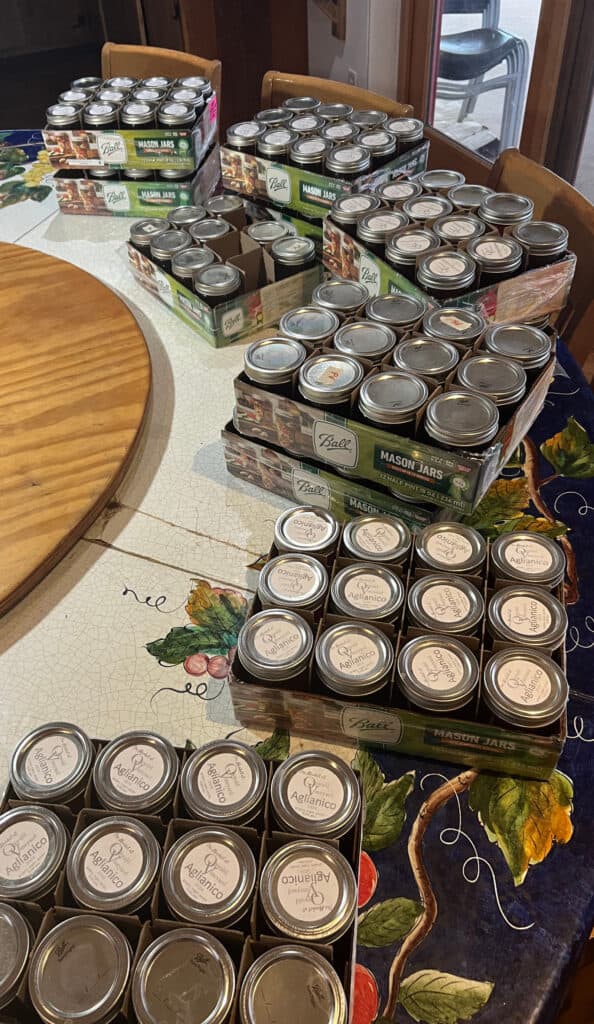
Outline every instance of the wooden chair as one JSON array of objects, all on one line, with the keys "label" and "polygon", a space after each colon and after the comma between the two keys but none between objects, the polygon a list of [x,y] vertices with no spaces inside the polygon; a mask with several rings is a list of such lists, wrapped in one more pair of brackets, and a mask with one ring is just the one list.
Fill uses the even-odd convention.
[{"label": "wooden chair", "polygon": [[148,46],[121,44],[107,42],[102,46],[101,57],[102,78],[109,78],[125,74],[141,78],[162,74],[176,78],[194,75],[201,75],[210,79],[220,104],[221,96],[221,62],[217,60],[210,60],[179,51]]},{"label": "wooden chair", "polygon": [[568,228],[570,248],[578,258],[568,306],[559,323],[560,332],[574,357],[580,364],[588,380],[592,381],[594,374],[594,295],[592,261],[594,250],[594,207],[581,193],[551,171],[522,155],[514,148],[502,152],[493,166],[486,183],[498,191],[515,192],[529,196],[535,204],[534,219],[558,222]]},{"label": "wooden chair", "polygon": [[408,104],[403,104],[366,89],[327,79],[270,70],[263,77],[261,91],[261,109],[280,105],[285,98],[301,95],[310,95],[328,102],[346,102],[358,109],[377,109],[396,117],[413,115],[413,108]]}]

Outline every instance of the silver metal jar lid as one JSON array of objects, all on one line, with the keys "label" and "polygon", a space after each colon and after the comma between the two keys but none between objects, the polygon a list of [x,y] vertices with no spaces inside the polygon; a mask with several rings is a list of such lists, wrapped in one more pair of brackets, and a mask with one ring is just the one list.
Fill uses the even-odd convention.
[{"label": "silver metal jar lid", "polygon": [[415,266],[418,255],[439,246],[439,239],[435,232],[427,228],[405,226],[397,230],[387,241],[385,255],[389,263],[411,267]]},{"label": "silver metal jar lid", "polygon": [[420,336],[401,341],[393,352],[393,364],[399,369],[423,376],[428,376],[440,381],[444,380],[447,376],[458,364],[460,357],[456,348],[450,342],[440,339]]},{"label": "silver metal jar lid", "polygon": [[312,304],[334,311],[338,314],[348,315],[357,312],[370,296],[368,290],[362,283],[336,278],[327,281],[323,281],[314,288],[312,295]]},{"label": "silver metal jar lid", "polygon": [[478,573],[484,564],[486,556],[486,544],[482,536],[473,528],[460,523],[436,522],[425,527],[415,535],[415,557],[422,567],[442,572],[467,574]]},{"label": "silver metal jar lid", "polygon": [[432,195],[422,195],[405,201],[402,208],[407,214],[411,220],[419,222],[432,221],[440,217],[450,214],[453,209],[452,203],[443,196],[430,194]]},{"label": "silver metal jar lid", "polygon": [[41,803],[65,803],[82,792],[87,782],[95,752],[92,743],[84,732],[78,727],[69,723],[60,722],[46,724],[34,730],[21,739],[13,753],[10,768],[10,782],[19,800]]},{"label": "silver metal jar lid", "polygon": [[174,80],[170,77],[161,75],[162,76],[152,76],[142,79],[141,83],[143,87],[167,90],[172,85]]},{"label": "silver metal jar lid", "polygon": [[335,146],[328,155],[326,159],[326,169],[339,175],[343,173],[362,173],[370,169],[371,161],[371,155],[368,149],[361,146],[356,142]]},{"label": "silver metal jar lid", "polygon": [[107,87],[130,91],[135,86],[140,83],[138,79],[128,76],[116,76],[104,81],[104,85]]},{"label": "silver metal jar lid", "polygon": [[334,335],[340,325],[340,321],[337,315],[332,310],[324,309],[314,305],[310,305],[293,309],[284,314],[279,321],[279,330],[281,334],[296,340],[314,343],[322,343]]},{"label": "silver metal jar lid", "polygon": [[306,670],[313,647],[313,634],[309,624],[293,610],[272,608],[257,613],[249,618],[241,629],[238,637],[237,652],[240,663],[247,672],[259,680],[274,681],[296,677]]},{"label": "silver metal jar lid", "polygon": [[224,1024],[228,1019],[234,997],[236,980],[235,969],[232,958],[220,941],[212,935],[195,928],[184,927],[163,933],[153,940],[138,959],[132,980],[131,995],[135,1018],[138,1024],[173,1024],[183,1021],[205,1024]]},{"label": "silver metal jar lid", "polygon": [[317,163],[325,158],[326,154],[330,151],[330,142],[316,136],[302,136],[294,142],[290,148],[290,160],[294,163],[306,167],[312,163]]},{"label": "silver metal jar lid", "polygon": [[407,200],[414,198],[420,195],[422,191],[421,186],[416,182],[408,180],[390,180],[377,186],[374,193],[384,201],[390,203],[402,203]]},{"label": "silver metal jar lid", "polygon": [[243,838],[230,829],[211,825],[197,828],[185,834],[172,845],[164,860],[161,878],[163,895],[170,910],[177,919],[200,925],[229,927],[242,917],[251,903],[257,876],[256,862],[252,851]]},{"label": "silver metal jar lid", "polygon": [[353,357],[337,352],[333,355],[321,353],[309,357],[302,365],[299,372],[298,390],[303,397],[319,405],[334,405],[347,400],[353,391],[362,382],[365,372],[363,366]]},{"label": "silver metal jar lid", "polygon": [[472,699],[479,684],[479,665],[473,653],[458,638],[441,635],[425,635],[408,641],[402,648],[398,657],[396,680],[403,694],[411,703],[424,710],[450,713],[465,707]]},{"label": "silver metal jar lid", "polygon": [[369,128],[376,128],[384,125],[388,119],[387,113],[383,111],[372,109],[367,110],[354,110],[349,116],[349,120],[360,129]]},{"label": "silver metal jar lid", "polygon": [[513,193],[502,193],[493,193],[485,198],[478,209],[477,214],[489,224],[504,225],[523,223],[531,219],[534,211],[534,204],[532,200],[525,196]]},{"label": "silver metal jar lid", "polygon": [[345,525],[342,541],[345,549],[350,556],[368,561],[378,561],[384,563],[403,563],[408,555],[412,544],[411,532],[403,521],[394,516],[388,515],[370,514],[354,518]]},{"label": "silver metal jar lid", "polygon": [[402,210],[388,209],[383,209],[361,215],[357,222],[357,237],[364,241],[384,245],[390,234],[408,223],[408,217]]},{"label": "silver metal jar lid", "polygon": [[268,158],[285,155],[293,144],[299,139],[298,133],[287,127],[281,126],[267,129],[257,140],[257,149],[259,154]]},{"label": "silver metal jar lid", "polygon": [[455,212],[446,216],[438,218],[433,225],[433,229],[443,242],[454,244],[474,239],[484,234],[486,227],[485,223],[471,213],[466,214]]},{"label": "silver metal jar lid", "polygon": [[334,577],[331,588],[331,598],[335,609],[338,613],[354,619],[385,621],[394,621],[402,605],[404,598],[404,587],[401,580],[388,568],[377,563],[357,562],[342,569]]},{"label": "silver metal jar lid", "polygon": [[447,190],[465,184],[465,176],[461,173],[453,170],[445,169],[433,169],[431,170],[426,170],[417,175],[417,180],[424,190],[435,191]]},{"label": "silver metal jar lid", "polygon": [[36,805],[27,805],[8,810],[0,816],[0,899],[34,900],[43,896],[55,886],[65,857],[68,843],[68,834],[62,822],[54,812],[45,807]]},{"label": "silver metal jar lid", "polygon": [[307,357],[307,350],[298,340],[274,336],[255,341],[246,349],[244,357],[244,371],[249,378],[257,383],[265,385],[276,385],[290,382],[293,374],[301,365]]},{"label": "silver metal jar lid", "polygon": [[244,979],[239,1000],[239,1011],[241,1024],[265,1024],[286,1019],[289,1005],[294,1021],[306,1021],[310,1024],[347,1024],[348,1014],[346,998],[343,987],[335,970],[324,956],[313,948],[301,945],[280,945],[268,950],[256,959],[249,968]]},{"label": "silver metal jar lid", "polygon": [[294,552],[280,555],[267,562],[260,573],[258,583],[258,595],[263,607],[280,607],[300,609],[317,609],[323,602],[328,586],[328,574],[325,567],[317,560],[309,555]]},{"label": "silver metal jar lid", "polygon": [[523,250],[519,243],[513,238],[509,236],[500,236],[494,237],[486,236],[472,239],[467,244],[467,251],[476,261],[482,271],[487,272],[510,273],[519,267],[523,258]]},{"label": "silver metal jar lid", "polygon": [[143,100],[134,99],[129,102],[124,104],[120,112],[120,120],[123,125],[137,125],[154,123],[155,115],[155,106]]},{"label": "silver metal jar lid", "polygon": [[187,228],[187,226],[201,221],[206,218],[206,210],[204,206],[200,205],[188,205],[175,208],[169,213],[167,218],[173,227],[179,229]]},{"label": "silver metal jar lid", "polygon": [[268,126],[287,125],[294,115],[290,110],[283,106],[279,107],[267,108],[260,111],[255,114],[255,120],[263,123]]},{"label": "silver metal jar lid", "polygon": [[553,540],[545,536],[526,531],[518,531],[511,534],[503,534],[492,543],[490,556],[493,574],[499,578],[542,585],[551,589],[559,584],[563,579],[566,567],[565,551]]},{"label": "silver metal jar lid", "polygon": [[221,218],[216,217],[214,218],[205,218],[191,224],[189,231],[194,242],[200,244],[221,238],[232,231],[232,224]]},{"label": "silver metal jar lid", "polygon": [[272,812],[277,823],[282,830],[287,832],[324,839],[337,839],[345,835],[357,823],[361,810],[361,793],[356,775],[345,761],[331,753],[323,751],[309,750],[292,755],[279,766],[272,777],[270,796]]},{"label": "silver metal jar lid", "polygon": [[481,205],[485,199],[495,194],[494,190],[487,187],[475,184],[464,183],[453,187],[449,190],[447,195],[449,199],[457,209],[463,210],[476,211]]},{"label": "silver metal jar lid", "polygon": [[130,233],[130,239],[137,244],[143,245],[149,247],[156,235],[170,230],[169,222],[164,218],[147,218],[136,222],[131,226]]},{"label": "silver metal jar lid", "polygon": [[157,879],[160,865],[160,847],[152,832],[140,821],[132,817],[108,816],[95,821],[80,833],[73,841],[66,864],[66,874],[69,886],[76,903],[85,909],[110,913],[132,913],[148,901]]},{"label": "silver metal jar lid", "polygon": [[429,394],[428,384],[422,379],[405,370],[389,369],[366,378],[360,389],[358,405],[361,414],[375,423],[394,425],[410,422],[425,403]]},{"label": "silver metal jar lid", "polygon": [[566,227],[552,222],[542,221],[531,221],[515,226],[512,230],[513,236],[530,255],[549,256],[554,256],[564,253],[568,247],[569,235]]},{"label": "silver metal jar lid", "polygon": [[474,261],[465,251],[449,251],[442,253],[433,253],[421,258],[417,271],[417,281],[419,286],[429,289],[452,290],[469,289],[475,280],[476,270],[476,265]]},{"label": "silver metal jar lid", "polygon": [[[144,101],[151,103],[157,103],[164,97],[164,90],[150,87],[139,87],[132,92],[133,99]],[[99,98],[103,98],[107,99],[116,100],[120,97],[120,101],[124,98],[124,94],[120,93],[116,90],[106,90],[99,94]],[[188,98],[184,96],[174,96],[172,98],[181,100],[183,102]]]},{"label": "silver metal jar lid", "polygon": [[369,130],[361,131],[357,140],[359,144],[370,150],[372,156],[388,156],[394,153],[396,149],[397,137],[382,127]]},{"label": "silver metal jar lid", "polygon": [[282,106],[294,112],[298,112],[316,110],[320,107],[322,101],[318,98],[309,96],[295,96],[293,97],[288,97],[283,101]]},{"label": "silver metal jar lid", "polygon": [[491,634],[494,638],[532,648],[536,647],[553,650],[560,646],[564,641],[568,625],[567,613],[563,605],[545,588],[522,584],[515,584],[497,591],[491,599],[488,608],[488,623]]},{"label": "silver metal jar lid", "polygon": [[[154,180],[154,172],[150,169],[126,167],[122,171],[123,177],[126,179],[143,181]],[[116,178],[119,172],[113,170],[112,173]],[[94,173],[96,176],[96,173],[99,168],[95,168]],[[108,168],[102,168],[103,172]],[[107,175],[103,174],[104,178]]]},{"label": "silver metal jar lid", "polygon": [[265,918],[274,932],[294,940],[326,942],[334,941],[347,931],[355,917],[357,902],[357,884],[353,870],[344,856],[334,847],[314,839],[300,839],[285,844],[275,851],[265,863],[262,869],[259,886],[260,901]]},{"label": "silver metal jar lid", "polygon": [[192,245],[192,240],[189,234],[183,230],[172,228],[158,233],[151,242],[150,249],[151,257],[159,259],[167,259],[172,257],[176,253]]},{"label": "silver metal jar lid", "polygon": [[377,692],[387,686],[394,661],[394,650],[392,644],[384,633],[374,625],[357,621],[348,621],[329,626],[322,634],[315,649],[315,659],[318,675],[329,690],[344,696],[360,697]]},{"label": "silver metal jar lid", "polygon": [[272,244],[270,251],[274,260],[284,266],[292,267],[299,266],[312,260],[315,256],[315,244],[313,239],[307,237],[290,235],[279,239]]},{"label": "silver metal jar lid", "polygon": [[370,193],[359,193],[340,196],[333,202],[330,213],[333,220],[340,224],[356,224],[361,217],[366,214],[380,209],[382,205],[379,197]]},{"label": "silver metal jar lid", "polygon": [[[72,103],[77,104],[84,104],[93,95],[92,91],[84,90],[76,90],[70,89],[59,94],[58,101],[59,104],[68,104]],[[111,100],[116,98],[113,96],[104,96],[101,94],[102,98]]]},{"label": "silver metal jar lid", "polygon": [[423,138],[424,126],[421,120],[413,118],[398,117],[388,119],[385,124],[386,128],[397,136],[400,142],[407,142],[419,140]]},{"label": "silver metal jar lid", "polygon": [[93,772],[93,781],[99,802],[105,809],[116,812],[158,813],[172,798],[179,771],[178,755],[170,742],[158,734],[146,731],[131,731],[114,739],[101,750],[96,760]]},{"label": "silver metal jar lid", "polygon": [[527,647],[515,646],[494,654],[486,664],[483,674],[483,699],[490,711],[504,722],[530,730],[543,728],[557,721],[565,709],[568,697],[568,684],[564,673],[550,656]]},{"label": "silver metal jar lid", "polygon": [[212,250],[205,246],[199,247],[195,246],[184,250],[176,254],[172,258],[171,265],[173,274],[191,280],[195,272],[209,266],[218,260],[216,255]]},{"label": "silver metal jar lid", "polygon": [[197,272],[194,277],[195,291],[202,296],[223,297],[236,292],[242,285],[242,276],[239,269],[229,264],[214,263]]},{"label": "silver metal jar lid", "polygon": [[300,112],[293,116],[290,122],[290,127],[301,135],[308,135],[314,132],[320,131],[326,124],[325,120],[318,115],[312,112],[307,111],[305,112]]},{"label": "silver metal jar lid", "polygon": [[333,340],[333,345],[336,350],[344,354],[376,361],[380,361],[394,349],[397,339],[393,330],[385,324],[364,319],[357,319],[342,325],[336,333]]},{"label": "silver metal jar lid", "polygon": [[266,126],[260,122],[254,120],[235,123],[228,128],[226,134],[226,140],[227,144],[243,146],[245,147],[250,145],[258,139],[266,130]]},{"label": "silver metal jar lid", "polygon": [[240,196],[223,194],[207,198],[204,203],[204,208],[211,217],[223,217],[227,214],[244,210],[243,202]]},{"label": "silver metal jar lid", "polygon": [[291,233],[288,226],[285,222],[273,220],[263,220],[247,226],[246,233],[255,241],[261,245],[267,245]]},{"label": "silver metal jar lid", "polygon": [[32,955],[29,970],[29,994],[35,1010],[45,1024],[63,1024],[75,1021],[79,1024],[105,1024],[116,1016],[128,981],[132,957],[130,946],[124,934],[109,920],[97,915],[83,914],[61,921],[37,943]]},{"label": "silver metal jar lid", "polygon": [[340,531],[339,523],[330,511],[306,505],[292,507],[284,511],[277,519],[274,529],[274,542],[279,551],[304,552],[311,554],[328,553],[335,549]]},{"label": "silver metal jar lid", "polygon": [[527,370],[535,370],[544,367],[552,356],[552,340],[545,332],[537,327],[525,324],[501,324],[489,327],[485,333],[484,346],[489,352],[518,362]]},{"label": "silver metal jar lid", "polygon": [[432,633],[447,634],[459,634],[472,633],[483,619],[484,613],[484,602],[480,593],[474,585],[460,575],[452,574],[431,574],[420,578],[411,584],[408,594],[408,611],[410,619],[415,625]]},{"label": "silver metal jar lid", "polygon": [[86,123],[98,126],[112,121],[117,116],[118,108],[117,104],[105,101],[100,102],[95,101],[90,103],[85,107],[83,116]]},{"label": "silver metal jar lid", "polygon": [[[191,754],[184,766],[181,777],[181,794],[187,809],[192,817],[208,820],[212,823],[248,822],[257,816],[263,802],[267,785],[267,770],[264,762],[252,747],[232,739],[206,743]],[[243,629],[258,617],[253,616]],[[260,614],[274,615],[274,611]],[[257,645],[255,651],[259,654]]]},{"label": "silver metal jar lid", "polygon": [[[194,107],[196,115],[199,115],[205,106],[205,99],[202,93],[198,90],[180,87],[171,90],[169,97],[172,101],[186,103]],[[144,90],[150,92],[155,90]]]},{"label": "silver metal jar lid", "polygon": [[177,168],[164,168],[156,171],[158,180],[175,181],[191,181],[195,172]]},{"label": "silver metal jar lid", "polygon": [[430,399],[425,416],[425,428],[428,435],[439,443],[450,446],[471,449],[476,445],[486,444],[495,437],[499,426],[499,416],[497,407],[491,399],[484,395],[460,389],[439,394]]},{"label": "silver metal jar lid", "polygon": [[88,89],[92,91],[100,87],[104,84],[102,78],[95,76],[84,76],[73,80],[70,84],[70,88],[76,89],[77,88]]},{"label": "silver metal jar lid", "polygon": [[328,141],[332,144],[337,144],[352,141],[358,137],[359,129],[348,121],[338,120],[340,121],[326,121],[325,125],[321,130],[320,134],[322,138]]},{"label": "silver metal jar lid", "polygon": [[0,1010],[11,1002],[17,991],[25,971],[32,942],[32,931],[27,921],[16,908],[8,904],[0,904]]},{"label": "silver metal jar lid", "polygon": [[479,337],[486,327],[486,322],[480,313],[472,309],[464,307],[442,307],[430,310],[424,315],[422,327],[425,334],[435,337],[470,345]]},{"label": "silver metal jar lid", "polygon": [[176,80],[175,84],[180,87],[196,89],[202,92],[204,96],[212,94],[212,86],[210,80],[203,76],[193,75],[183,77]]},{"label": "silver metal jar lid", "polygon": [[516,404],[522,399],[526,391],[527,379],[525,371],[519,364],[501,357],[488,354],[478,354],[461,362],[457,370],[456,382],[458,386],[486,394],[500,407]]},{"label": "silver metal jar lid", "polygon": [[372,297],[367,303],[365,309],[365,315],[370,319],[384,323],[394,328],[402,330],[412,327],[423,315],[426,308],[425,303],[419,298],[401,293],[394,293],[386,295]]},{"label": "silver metal jar lid", "polygon": [[165,101],[158,109],[157,114],[159,123],[170,127],[175,127],[180,125],[185,126],[193,124],[196,118],[196,112],[193,106],[189,104],[171,101]]},{"label": "silver metal jar lid", "polygon": [[345,103],[329,103],[321,103],[317,108],[317,113],[327,121],[341,121],[349,118],[353,111],[353,107]]}]

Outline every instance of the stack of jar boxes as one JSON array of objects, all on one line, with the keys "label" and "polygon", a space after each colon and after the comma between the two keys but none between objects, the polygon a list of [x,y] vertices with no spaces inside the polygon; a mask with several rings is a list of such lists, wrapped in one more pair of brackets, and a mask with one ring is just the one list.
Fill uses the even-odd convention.
[{"label": "stack of jar boxes", "polygon": [[354,960],[362,801],[358,777],[343,760],[323,752],[301,752],[281,763],[265,764],[255,749],[233,739],[211,742],[190,753],[175,749],[165,738],[150,732],[130,732],[108,743],[89,739],[79,727],[60,722],[39,728],[19,742],[12,759],[10,787],[0,815],[0,1015],[4,1021],[122,1020],[143,1024],[176,1016],[181,1006],[184,1020],[211,1020],[226,1024],[258,1024],[252,1007],[264,985],[271,1018],[280,1019],[287,997],[306,1014],[307,994],[316,989],[337,1024],[347,1024]]},{"label": "stack of jar boxes", "polygon": [[560,546],[545,536],[520,532],[501,536],[489,547],[477,531],[458,523],[436,522],[419,531],[414,540],[404,523],[393,516],[358,516],[342,528],[328,511],[300,505],[280,514],[269,559],[261,571],[257,594],[238,639],[230,686],[236,716],[246,727],[275,728],[336,743],[379,745],[407,755],[420,755],[516,775],[546,779],[557,764],[566,734],[565,713],[568,691],[563,657],[567,618],[563,600],[564,554]]},{"label": "stack of jar boxes", "polygon": [[75,80],[47,110],[43,139],[55,171],[54,182],[60,210],[66,213],[123,216],[166,215],[169,210],[208,197],[220,180],[220,162],[217,141],[218,130],[217,99],[208,80],[200,75],[175,80],[161,75],[139,80],[124,75],[111,79],[85,78]]}]

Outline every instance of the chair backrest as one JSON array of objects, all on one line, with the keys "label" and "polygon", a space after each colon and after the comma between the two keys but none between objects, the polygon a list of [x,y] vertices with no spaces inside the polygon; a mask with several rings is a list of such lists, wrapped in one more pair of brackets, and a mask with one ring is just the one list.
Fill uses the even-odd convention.
[{"label": "chair backrest", "polygon": [[346,102],[358,109],[378,109],[396,117],[413,115],[413,108],[408,104],[403,104],[366,89],[327,79],[270,70],[263,76],[261,92],[261,109],[280,105],[285,98],[301,95],[315,96],[327,102]]},{"label": "chair backrest", "polygon": [[562,317],[559,325],[565,341],[576,359],[584,369],[588,379],[592,377],[593,365],[585,366],[588,356],[593,356],[589,364],[594,364],[594,296],[592,262],[594,250],[594,206],[578,191],[554,173],[521,154],[517,149],[509,149],[502,152],[490,172],[487,185],[499,191],[515,192],[529,196],[534,202],[534,219],[556,222],[566,226],[569,232],[569,246],[577,258],[575,274],[571,290],[567,317]]},{"label": "chair backrest", "polygon": [[121,44],[107,42],[102,46],[101,57],[102,77],[109,78],[124,74],[144,78],[159,74],[175,77],[184,77],[194,75],[202,75],[210,80],[220,103],[221,95],[221,62],[217,60],[210,60],[180,51],[148,46]]}]

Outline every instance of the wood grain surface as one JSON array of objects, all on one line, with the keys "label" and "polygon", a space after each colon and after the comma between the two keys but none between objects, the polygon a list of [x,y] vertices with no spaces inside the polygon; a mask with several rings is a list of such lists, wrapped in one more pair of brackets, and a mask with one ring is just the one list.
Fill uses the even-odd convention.
[{"label": "wood grain surface", "polygon": [[22,597],[67,552],[105,505],[123,476],[139,438],[150,391],[150,358],[142,332],[125,304],[100,281],[65,261],[24,247],[2,243],[0,255],[0,615]]}]

